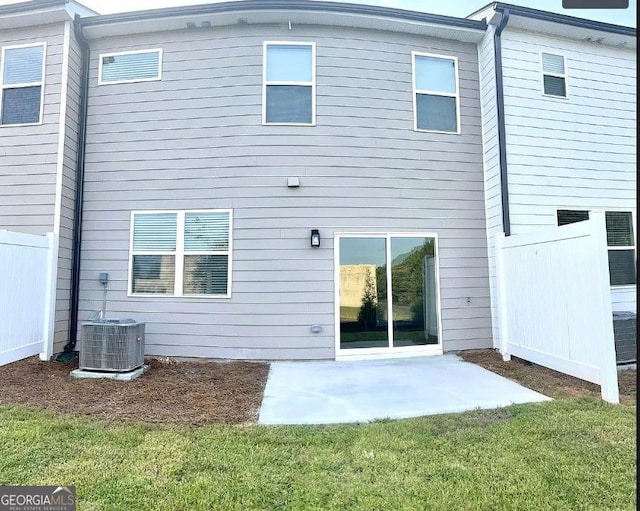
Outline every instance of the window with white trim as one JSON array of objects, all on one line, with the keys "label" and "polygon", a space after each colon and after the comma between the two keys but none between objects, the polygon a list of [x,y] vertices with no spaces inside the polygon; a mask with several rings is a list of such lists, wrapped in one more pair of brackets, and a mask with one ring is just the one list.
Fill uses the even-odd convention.
[{"label": "window with white trim", "polygon": [[280,42],[264,42],[263,115],[263,124],[284,124],[315,125],[315,43]]},{"label": "window with white trim", "polygon": [[459,133],[459,96],[457,62],[457,58],[416,52],[412,52],[413,62],[414,116],[414,128],[418,130],[453,133]]},{"label": "window with white trim", "polygon": [[44,88],[44,67],[46,47],[45,43],[34,44],[2,48],[1,65],[1,76],[0,125],[40,124],[42,117],[43,96]]},{"label": "window with white trim", "polygon": [[231,232],[232,214],[230,210],[194,210],[190,211],[132,212],[129,291],[131,295],[209,296],[230,297],[231,270]]},{"label": "window with white trim", "polygon": [[161,76],[162,53],[162,49],[145,50],[124,52],[105,54],[101,54],[99,58],[99,84],[110,84],[160,80]]},{"label": "window with white trim", "polygon": [[[636,252],[632,212],[624,211],[609,211],[605,213],[610,280],[611,286],[636,285]],[[559,226],[589,219],[589,212],[585,210],[557,210],[557,217]]]},{"label": "window with white trim", "polygon": [[541,52],[541,56],[543,93],[550,96],[567,97],[565,60],[564,56]]}]

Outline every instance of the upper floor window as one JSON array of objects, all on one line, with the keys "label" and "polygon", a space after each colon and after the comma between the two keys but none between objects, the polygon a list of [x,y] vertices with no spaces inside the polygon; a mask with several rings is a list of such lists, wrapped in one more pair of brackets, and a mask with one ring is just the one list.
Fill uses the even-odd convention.
[{"label": "upper floor window", "polygon": [[141,81],[146,81],[161,80],[162,49],[153,49],[151,50],[146,50],[104,54],[100,54],[99,65],[99,84],[129,83]]},{"label": "upper floor window", "polygon": [[566,76],[565,61],[564,56],[541,52],[542,71],[543,91],[545,95],[560,97],[567,97],[566,82]]},{"label": "upper floor window", "polygon": [[423,53],[413,52],[414,124],[414,128],[418,130],[453,133],[459,133],[459,100],[457,58]]},{"label": "upper floor window", "polygon": [[315,43],[286,42],[264,42],[263,124],[284,124],[315,125]]},{"label": "upper floor window", "polygon": [[227,210],[132,212],[129,293],[133,295],[152,295],[230,297],[231,267],[231,211]]},{"label": "upper floor window", "polygon": [[[628,211],[606,211],[605,216],[608,252],[610,283],[613,286],[631,285],[636,284],[636,256],[633,217],[632,213]],[[557,210],[558,226],[564,225],[589,219],[589,212],[585,210]]]},{"label": "upper floor window", "polygon": [[2,48],[1,65],[1,79],[0,124],[5,125],[39,124],[42,120],[44,81],[45,43],[33,44]]}]

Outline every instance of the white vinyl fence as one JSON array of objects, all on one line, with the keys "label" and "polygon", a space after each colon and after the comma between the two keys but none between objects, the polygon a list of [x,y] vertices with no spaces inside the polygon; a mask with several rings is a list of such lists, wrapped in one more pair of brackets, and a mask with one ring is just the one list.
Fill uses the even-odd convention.
[{"label": "white vinyl fence", "polygon": [[506,361],[512,355],[600,385],[603,399],[615,403],[619,401],[609,277],[605,217],[604,211],[592,211],[588,221],[552,228],[545,232],[510,236],[499,235],[496,239],[496,256],[501,337],[501,352]]},{"label": "white vinyl fence", "polygon": [[40,353],[40,359],[47,360],[52,356],[54,312],[55,307],[57,244],[55,235],[50,233],[45,236],[39,236],[0,230],[0,366],[21,359]]}]

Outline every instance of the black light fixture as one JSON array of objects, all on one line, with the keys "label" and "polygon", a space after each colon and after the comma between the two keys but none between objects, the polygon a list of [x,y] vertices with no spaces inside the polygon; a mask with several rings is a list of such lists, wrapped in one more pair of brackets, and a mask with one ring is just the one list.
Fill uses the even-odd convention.
[{"label": "black light fixture", "polygon": [[311,243],[311,247],[319,247],[320,245],[320,235],[318,230],[316,229],[312,229],[311,231],[311,235],[310,239]]}]

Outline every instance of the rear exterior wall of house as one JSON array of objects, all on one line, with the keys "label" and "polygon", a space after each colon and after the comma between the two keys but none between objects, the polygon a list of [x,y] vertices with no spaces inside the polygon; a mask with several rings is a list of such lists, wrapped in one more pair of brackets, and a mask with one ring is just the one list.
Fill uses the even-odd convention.
[{"label": "rear exterior wall of house", "polygon": [[79,69],[80,61],[71,21],[2,31],[0,35],[0,47],[6,50],[33,45],[44,45],[44,63],[42,115],[41,122],[23,125],[0,124],[0,229],[39,235],[54,232],[59,238],[54,334],[54,352],[61,351],[68,338],[70,286],[73,228],[74,201],[79,91]]},{"label": "rear exterior wall of house", "polygon": [[[376,31],[299,25],[292,30],[276,26],[246,25],[205,30],[180,30],[92,40],[87,136],[79,320],[86,321],[103,306],[99,272],[108,272],[107,317],[129,317],[146,322],[146,354],[156,356],[262,359],[329,359],[335,356],[335,316],[334,233],[395,232],[437,233],[438,241],[442,338],[444,351],[490,347],[492,337],[488,274],[477,45],[455,41]],[[146,297],[128,295],[132,211],[232,209],[232,292],[228,298]],[[262,125],[263,47],[264,41],[295,41],[316,43],[316,126]],[[461,134],[414,132],[411,51],[458,57]],[[98,85],[99,54],[162,48],[162,78],[155,81]],[[322,246],[310,249],[310,229],[319,229]],[[288,176],[299,177],[300,187],[287,188]],[[322,332],[311,333],[310,325],[321,325]]]}]

